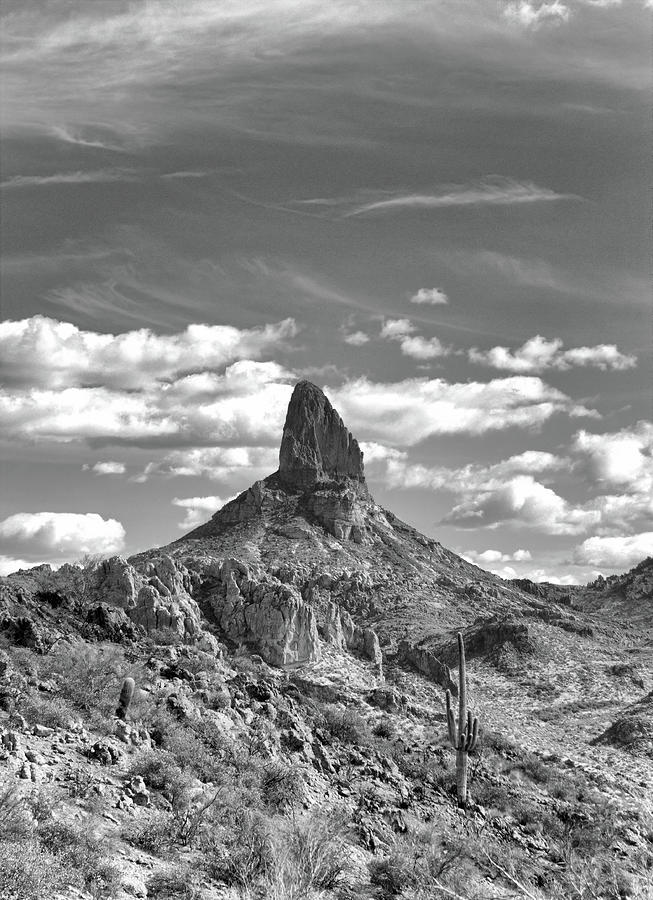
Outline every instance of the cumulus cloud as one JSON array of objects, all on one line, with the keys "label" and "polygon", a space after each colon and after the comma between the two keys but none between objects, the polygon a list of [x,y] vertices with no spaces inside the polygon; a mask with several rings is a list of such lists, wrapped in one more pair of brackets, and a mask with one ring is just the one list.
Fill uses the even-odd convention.
[{"label": "cumulus cloud", "polygon": [[[125,473],[126,467],[124,463],[113,461],[99,461],[89,468],[91,471],[98,475],[120,475]],[[90,467],[84,466],[85,469]]]},{"label": "cumulus cloud", "polygon": [[343,339],[345,343],[354,346],[361,346],[369,342],[370,338],[365,332],[359,330],[345,335]]},{"label": "cumulus cloud", "polygon": [[400,342],[400,346],[402,354],[419,360],[428,360],[448,355],[449,350],[443,346],[437,337],[427,339],[421,336],[404,337]]},{"label": "cumulus cloud", "polygon": [[493,490],[504,484],[508,479],[520,474],[538,475],[546,477],[571,465],[569,460],[544,451],[527,451],[489,465],[470,464],[460,467],[428,466],[410,461],[408,451],[373,443],[362,443],[366,465],[370,467],[371,474],[392,488],[429,488],[435,490],[444,489],[462,494]]},{"label": "cumulus cloud", "polygon": [[[51,358],[35,373],[31,371],[26,349],[16,360],[17,387],[0,389],[0,421],[6,437],[16,440],[84,441],[95,446],[123,444],[169,448],[187,446],[276,444],[295,376],[276,363],[241,360],[226,366],[223,372],[201,371],[164,380],[162,376],[179,365],[192,364],[192,341],[177,362],[164,359],[157,338],[151,352],[144,357],[141,342],[113,349],[109,346],[93,356],[85,371],[76,352],[57,355],[55,346]],[[25,384],[26,379],[36,380],[47,370],[60,382],[101,380],[101,374],[91,375],[105,355],[107,359],[106,380],[116,382],[118,386],[63,386],[57,391]],[[214,347],[203,354],[199,346],[198,364],[216,363],[225,347]],[[134,358],[131,364],[126,361],[131,351]],[[47,346],[42,346],[43,353],[48,357]],[[125,368],[121,373],[118,359]]]},{"label": "cumulus cloud", "polygon": [[64,513],[46,512],[28,513],[20,512],[12,515],[0,522],[0,536],[12,551],[17,551],[23,556],[40,560],[74,560],[86,554],[114,554],[124,549],[125,531],[120,522],[112,518],[104,520],[98,513]]},{"label": "cumulus cloud", "polygon": [[562,575],[556,574],[550,569],[540,568],[536,568],[531,570],[527,570],[522,573],[520,577],[527,578],[534,582],[538,583],[547,582],[558,585],[575,585],[585,583],[591,579],[591,574],[587,572],[587,577],[581,577],[571,574]]},{"label": "cumulus cloud", "polygon": [[145,481],[154,476],[175,477],[203,477],[218,481],[231,480],[240,476],[252,480],[270,474],[278,468],[278,449],[274,447],[222,447],[218,448],[195,448],[168,452],[161,460],[149,463],[141,474],[135,477],[134,481]]},{"label": "cumulus cloud", "polygon": [[570,20],[570,8],[559,0],[551,0],[551,2],[533,3],[528,0],[519,0],[519,2],[509,2],[504,9],[504,15],[507,20],[522,27],[535,30],[545,25],[560,25]]},{"label": "cumulus cloud", "polygon": [[194,528],[208,520],[213,514],[233,498],[233,496],[225,499],[215,495],[211,496],[182,498],[174,498],[171,504],[185,509],[185,518],[177,524],[180,529],[189,529]]},{"label": "cumulus cloud", "polygon": [[562,350],[563,343],[559,338],[549,340],[539,335],[528,340],[514,352],[503,346],[496,346],[484,352],[472,347],[467,354],[471,362],[521,374],[537,374],[549,369],[565,371],[575,367],[594,367],[604,371],[609,370],[622,371],[636,366],[636,360],[634,356],[621,353],[615,345],[604,344],[591,347],[582,347]]},{"label": "cumulus cloud", "polygon": [[563,393],[547,385],[537,377],[514,376],[486,382],[450,383],[442,379],[414,378],[392,383],[373,382],[364,377],[347,382],[337,389],[327,388],[328,395],[347,423],[364,440],[398,446],[411,446],[435,434],[479,434],[512,427],[535,429],[557,413],[579,416],[597,414],[575,404]]},{"label": "cumulus cloud", "polygon": [[600,567],[623,570],[635,565],[645,558],[653,555],[653,530],[628,536],[595,536],[585,539],[574,551],[574,562],[580,565],[585,564]]},{"label": "cumulus cloud", "polygon": [[429,339],[414,334],[416,329],[409,319],[401,318],[399,319],[388,319],[384,321],[380,334],[381,338],[398,342],[400,346],[402,354],[420,360],[427,360],[447,355],[450,351],[442,345],[438,338],[434,337]]},{"label": "cumulus cloud", "polygon": [[257,359],[266,352],[278,349],[280,345],[297,334],[297,326],[292,318],[258,328],[244,329],[220,325],[191,324],[182,332],[171,335],[158,335],[146,328],[115,335],[81,330],[72,324],[41,316],[26,319],[0,322],[0,372],[13,383],[63,388],[103,386],[133,390],[160,381],[168,381],[181,374],[219,369],[236,360]]},{"label": "cumulus cloud", "polygon": [[[385,463],[386,479],[405,485],[418,484],[451,491],[459,496],[459,500],[442,521],[464,529],[495,528],[502,524],[525,526],[547,534],[574,535],[591,532],[604,536],[622,535],[641,530],[653,522],[653,496],[651,476],[645,472],[634,478],[634,472],[641,472],[637,460],[631,462],[631,468],[622,468],[618,455],[618,442],[609,448],[613,455],[599,457],[596,463],[601,471],[608,471],[613,479],[633,478],[631,482],[613,480],[621,489],[619,493],[602,493],[581,501],[571,502],[559,494],[552,486],[543,483],[543,476],[549,475],[549,479],[562,469],[572,469],[572,460],[532,451],[490,466],[466,466],[457,470],[422,467],[407,464],[406,459],[388,459]],[[597,441],[594,450],[599,452],[604,449]]]},{"label": "cumulus cloud", "polygon": [[394,319],[391,318],[384,321],[380,333],[380,337],[385,339],[394,340],[401,339],[408,335],[412,334],[416,329],[410,320],[406,318]]},{"label": "cumulus cloud", "polygon": [[410,302],[416,304],[441,305],[445,305],[449,303],[449,297],[439,288],[421,288],[410,298]]},{"label": "cumulus cloud", "polygon": [[468,551],[463,555],[471,561],[483,566],[494,564],[501,562],[508,562],[515,561],[520,562],[532,560],[531,554],[528,550],[520,549],[514,551],[514,553],[505,553],[498,550],[489,549],[481,552],[475,551]]},{"label": "cumulus cloud", "polygon": [[504,523],[518,524],[536,529],[545,533],[564,535],[580,534],[599,522],[599,516],[595,510],[576,508],[550,488],[542,484],[529,475],[518,475],[501,485],[488,490],[482,490],[463,499],[443,518],[442,522],[466,529],[493,528]]},{"label": "cumulus cloud", "polygon": [[591,479],[601,483],[618,486],[622,488],[630,487],[638,492],[650,492],[653,485],[653,423],[641,421],[632,428],[611,433],[595,434],[583,430],[577,433],[572,444],[572,451],[580,456]]},{"label": "cumulus cloud", "polygon": [[43,560],[34,561],[30,561],[23,559],[16,558],[4,555],[0,555],[0,576],[5,576],[15,572],[21,569],[28,569],[38,565],[42,564]]}]

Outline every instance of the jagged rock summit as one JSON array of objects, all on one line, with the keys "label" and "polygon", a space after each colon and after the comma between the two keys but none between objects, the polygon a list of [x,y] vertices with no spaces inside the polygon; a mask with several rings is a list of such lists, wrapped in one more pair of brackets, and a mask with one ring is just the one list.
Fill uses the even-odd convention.
[{"label": "jagged rock summit", "polygon": [[[216,513],[209,522],[190,533],[187,538],[209,537],[240,523],[261,517],[275,508],[279,511],[287,508],[290,496],[297,510],[306,521],[319,523],[325,531],[339,539],[360,543],[365,535],[366,506],[370,499],[364,475],[363,454],[357,441],[351,434],[321,389],[305,379],[295,386],[289,405],[281,443],[278,472],[255,484]],[[301,523],[290,524],[290,532],[300,537]]]},{"label": "jagged rock summit", "polygon": [[295,386],[289,405],[281,443],[279,463],[279,479],[291,489],[309,490],[319,483],[347,478],[365,485],[363,455],[357,441],[351,434],[320,388],[305,379]]}]

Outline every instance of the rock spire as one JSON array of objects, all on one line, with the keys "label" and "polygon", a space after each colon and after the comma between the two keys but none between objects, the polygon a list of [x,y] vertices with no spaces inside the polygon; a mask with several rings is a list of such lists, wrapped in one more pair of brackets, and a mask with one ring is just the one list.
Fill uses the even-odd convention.
[{"label": "rock spire", "polygon": [[356,439],[351,435],[342,420],[321,389],[309,381],[303,380],[295,386],[289,405],[281,443],[279,465],[279,477],[286,486],[303,491],[311,490],[325,482],[347,479],[364,484],[363,454]]}]

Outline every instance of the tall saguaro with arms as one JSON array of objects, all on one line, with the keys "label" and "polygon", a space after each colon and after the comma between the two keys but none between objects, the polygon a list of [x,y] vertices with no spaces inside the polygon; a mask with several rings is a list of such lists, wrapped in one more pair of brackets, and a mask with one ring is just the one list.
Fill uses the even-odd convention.
[{"label": "tall saguaro with arms", "polygon": [[453,747],[456,751],[456,778],[458,807],[465,809],[467,804],[467,789],[468,755],[477,745],[479,721],[477,717],[473,717],[471,711],[467,709],[467,690],[465,653],[464,642],[462,633],[458,633],[459,671],[458,712],[458,720],[456,724],[451,701],[451,692],[447,689],[446,696],[446,709],[449,738]]}]

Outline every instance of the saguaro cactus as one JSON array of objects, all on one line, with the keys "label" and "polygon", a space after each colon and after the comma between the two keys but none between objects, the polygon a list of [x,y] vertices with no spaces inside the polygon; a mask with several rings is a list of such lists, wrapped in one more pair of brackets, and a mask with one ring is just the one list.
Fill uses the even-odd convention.
[{"label": "saguaro cactus", "polygon": [[135,682],[133,678],[127,676],[123,682],[119,697],[119,704],[115,715],[122,720],[126,720],[127,712],[133,698],[135,687]]},{"label": "saguaro cactus", "polygon": [[447,689],[446,696],[446,709],[449,738],[453,747],[456,751],[456,773],[458,806],[465,809],[467,802],[467,787],[468,753],[475,748],[478,738],[478,718],[472,716],[471,711],[467,710],[467,691],[465,653],[463,635],[458,633],[457,638],[458,642],[459,660],[458,724],[455,720],[451,700],[451,692]]}]

